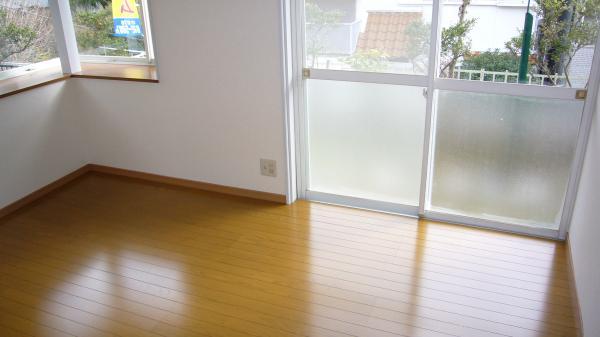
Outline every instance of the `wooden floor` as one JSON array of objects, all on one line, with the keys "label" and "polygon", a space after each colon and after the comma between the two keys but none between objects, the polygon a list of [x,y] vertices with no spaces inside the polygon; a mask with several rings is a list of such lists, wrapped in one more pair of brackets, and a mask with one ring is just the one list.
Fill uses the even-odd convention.
[{"label": "wooden floor", "polygon": [[576,336],[578,332],[571,303],[565,244],[457,226],[420,221],[402,217],[307,202],[287,206],[205,192],[193,191],[90,173],[56,193],[0,221],[0,336],[91,336],[225,336],[430,336],[434,337],[461,336]]}]

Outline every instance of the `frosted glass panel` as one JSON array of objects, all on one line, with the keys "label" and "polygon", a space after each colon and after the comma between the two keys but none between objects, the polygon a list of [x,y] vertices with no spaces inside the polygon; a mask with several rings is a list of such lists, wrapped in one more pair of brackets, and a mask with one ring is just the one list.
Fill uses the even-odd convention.
[{"label": "frosted glass panel", "polygon": [[431,209],[492,220],[521,223],[556,229],[561,211],[570,169],[573,158],[583,102],[518,97],[498,95],[440,91],[438,100],[436,142],[431,204]]},{"label": "frosted glass panel", "polygon": [[309,190],[411,205],[418,205],[420,183],[426,101],[423,95],[423,88],[404,86],[316,80],[309,80],[307,84],[309,132]]}]

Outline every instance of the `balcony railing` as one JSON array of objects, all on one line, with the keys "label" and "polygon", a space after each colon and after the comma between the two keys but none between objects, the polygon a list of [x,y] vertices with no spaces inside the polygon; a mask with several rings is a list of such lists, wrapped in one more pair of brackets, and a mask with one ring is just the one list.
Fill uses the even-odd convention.
[{"label": "balcony railing", "polygon": [[[459,79],[477,81],[509,83],[518,83],[518,73],[506,71],[488,71],[484,69],[477,70],[461,69],[461,67],[457,67],[454,71],[452,78]],[[568,86],[567,80],[567,76],[557,74],[553,75],[537,74],[527,74],[527,84],[543,86]],[[587,80],[585,77],[578,77],[570,76],[569,79],[572,83],[575,81]]]}]

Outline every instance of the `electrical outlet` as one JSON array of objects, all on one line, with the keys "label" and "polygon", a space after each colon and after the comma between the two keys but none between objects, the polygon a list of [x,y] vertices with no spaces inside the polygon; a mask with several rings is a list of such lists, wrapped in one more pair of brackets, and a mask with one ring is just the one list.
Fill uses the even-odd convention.
[{"label": "electrical outlet", "polygon": [[275,177],[277,176],[276,164],[276,160],[260,159],[261,170],[261,174],[264,176]]}]

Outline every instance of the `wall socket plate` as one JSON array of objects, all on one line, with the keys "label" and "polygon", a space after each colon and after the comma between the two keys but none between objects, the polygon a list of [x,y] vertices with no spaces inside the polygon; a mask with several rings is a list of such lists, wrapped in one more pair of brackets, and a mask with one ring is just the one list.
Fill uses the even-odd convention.
[{"label": "wall socket plate", "polygon": [[264,159],[260,159],[261,173],[264,176],[272,177],[276,177],[277,175],[276,161],[274,160]]}]

